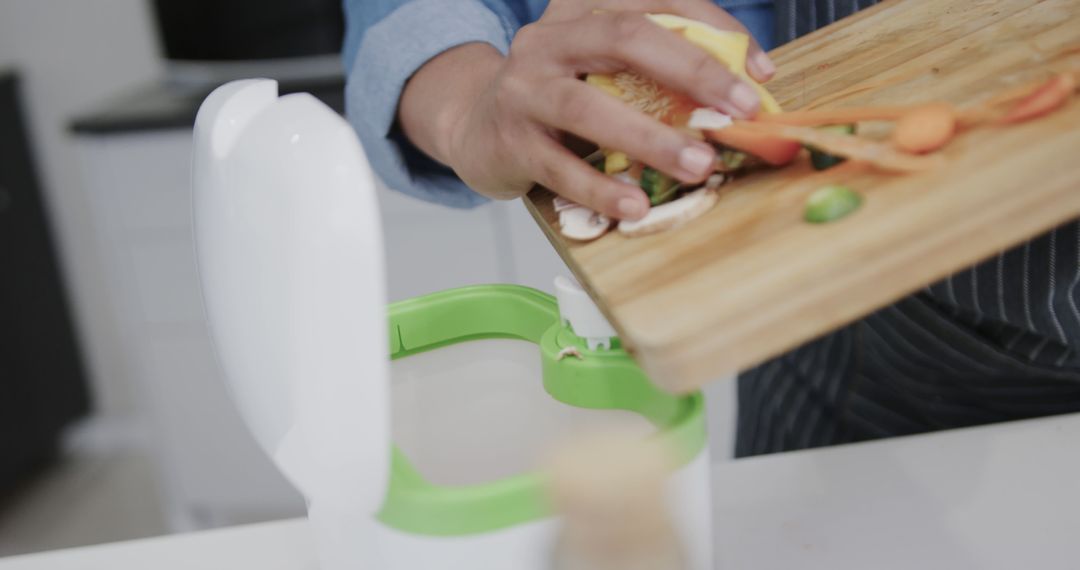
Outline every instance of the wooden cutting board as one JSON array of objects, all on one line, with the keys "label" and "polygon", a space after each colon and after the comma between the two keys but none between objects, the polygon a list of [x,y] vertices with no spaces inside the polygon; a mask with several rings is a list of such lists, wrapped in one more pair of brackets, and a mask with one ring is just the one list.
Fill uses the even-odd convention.
[{"label": "wooden cutting board", "polygon": [[[900,176],[870,172],[842,179],[865,196],[864,206],[849,218],[818,227],[801,221],[805,197],[821,183],[807,183],[808,165],[752,175],[728,185],[718,205],[706,215],[673,232],[642,238],[624,238],[615,231],[589,244],[574,244],[560,237],[548,190],[536,189],[525,198],[530,210],[566,263],[592,295],[633,354],[658,385],[677,391],[692,389],[728,373],[746,369],[867,314],[928,284],[1080,215],[1080,104],[1075,99],[1068,107],[1047,118],[1011,128],[982,128],[962,134],[946,149],[947,165],[932,172]],[[943,100],[962,105],[1048,75],[1051,68],[1080,65],[1080,54],[1052,57],[1080,44],[1080,0],[1012,1],[941,0],[896,0],[881,4],[773,51],[779,70],[769,87],[785,109],[796,109],[857,85],[887,84],[828,103],[823,108]]]}]

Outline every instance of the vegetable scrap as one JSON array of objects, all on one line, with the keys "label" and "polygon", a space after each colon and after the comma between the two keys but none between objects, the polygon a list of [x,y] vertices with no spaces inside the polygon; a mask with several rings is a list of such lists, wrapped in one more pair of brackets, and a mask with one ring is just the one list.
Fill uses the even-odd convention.
[{"label": "vegetable scrap", "polygon": [[[816,108],[858,92],[894,85],[910,79],[910,73],[877,83],[853,86],[810,104],[807,109],[783,112],[770,93],[748,76],[744,66],[750,38],[741,33],[722,31],[692,20],[668,15],[649,15],[654,22],[669,29],[709,52],[738,76],[757,89],[762,99],[761,113],[752,120],[736,120],[718,110],[705,107],[633,71],[588,75],[585,81],[666,124],[712,144],[716,152],[714,172],[704,183],[685,184],[625,153],[604,148],[586,159],[600,171],[644,190],[652,209],[642,220],[611,220],[577,204],[556,206],[564,236],[583,242],[601,237],[615,226],[623,236],[636,237],[674,229],[704,214],[719,201],[721,186],[742,174],[764,168],[784,167],[797,161],[804,148],[815,171],[839,175],[843,165],[853,169],[870,168],[889,173],[919,173],[942,167],[948,161],[940,152],[962,131],[975,128],[1011,126],[1043,117],[1066,106],[1078,89],[1080,70],[1060,71],[1051,76],[1001,93],[975,105],[959,108],[947,102],[827,109]],[[810,223],[822,223],[842,218],[859,208],[862,198],[856,191],[836,183],[821,187],[807,199],[803,218]],[[890,122],[893,128],[886,141],[859,134],[857,125],[863,122]],[[1078,50],[1070,48],[1058,56],[1069,55]]]},{"label": "vegetable scrap", "polygon": [[828,223],[844,217],[858,209],[862,203],[862,197],[852,189],[842,185],[832,184],[819,189],[814,192],[808,197],[804,212],[804,219],[808,222],[818,224]]},{"label": "vegetable scrap", "polygon": [[1077,80],[1074,74],[1059,74],[1051,78],[1015,104],[997,123],[1007,125],[1021,122],[1044,116],[1064,106],[1069,100],[1077,88]]},{"label": "vegetable scrap", "polygon": [[723,175],[714,175],[704,187],[688,193],[679,199],[667,202],[653,207],[644,218],[637,220],[623,220],[619,222],[618,229],[621,234],[632,237],[654,234],[677,227],[695,218],[712,208],[720,197],[714,189],[723,183]]},{"label": "vegetable scrap", "polygon": [[568,357],[573,357],[583,361],[584,358],[579,349],[575,346],[567,346],[561,350],[557,353],[556,358],[557,361],[561,361]]},{"label": "vegetable scrap", "polygon": [[639,184],[648,197],[652,206],[658,206],[672,199],[679,187],[678,181],[651,167],[644,167],[641,174]]},{"label": "vegetable scrap", "polygon": [[[819,171],[828,169],[838,165],[846,160],[846,157],[831,154],[812,145],[805,145],[805,147],[810,153],[810,157],[811,163],[814,169]],[[842,125],[832,125],[820,127],[820,129],[839,134],[848,135],[855,135],[856,124],[844,124]]]},{"label": "vegetable scrap", "polygon": [[891,139],[894,146],[899,150],[911,153],[922,154],[935,151],[945,146],[954,136],[957,126],[956,110],[948,103],[930,103],[914,109],[903,115],[897,120]]},{"label": "vegetable scrap", "polygon": [[581,241],[590,241],[599,237],[608,231],[612,222],[609,218],[588,208],[574,203],[558,196],[554,203],[554,210],[558,215],[562,234],[571,239]]},{"label": "vegetable scrap", "polygon": [[849,135],[834,133],[811,127],[790,126],[781,124],[762,123],[755,121],[740,121],[724,131],[742,131],[813,146],[831,154],[867,162],[883,170],[895,172],[919,172],[933,169],[942,166],[944,159],[941,155],[917,155],[898,150],[890,144]]}]

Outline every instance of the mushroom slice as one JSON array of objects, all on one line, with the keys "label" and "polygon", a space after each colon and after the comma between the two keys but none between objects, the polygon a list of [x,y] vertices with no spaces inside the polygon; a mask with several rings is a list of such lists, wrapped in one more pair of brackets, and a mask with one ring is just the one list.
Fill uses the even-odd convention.
[{"label": "mushroom slice", "polygon": [[553,206],[554,212],[559,213],[563,211],[572,208],[579,207],[581,206],[561,196],[555,196],[553,200]]},{"label": "mushroom slice", "polygon": [[611,225],[611,219],[590,209],[583,206],[575,206],[559,212],[559,218],[562,235],[570,239],[581,241],[590,241],[598,238],[608,231]]},{"label": "mushroom slice", "polygon": [[635,221],[629,220],[621,220],[618,226],[619,232],[630,237],[642,236],[657,233],[675,228],[701,215],[710,209],[718,200],[718,194],[715,190],[704,186],[673,201],[658,206],[654,206],[644,218]]},{"label": "mushroom slice", "polygon": [[723,185],[727,178],[723,173],[714,173],[707,178],[706,182],[704,187],[711,190],[716,190]]},{"label": "mushroom slice", "polygon": [[635,187],[638,187],[640,183],[637,179],[632,176],[629,172],[624,171],[619,173],[612,175],[612,177],[620,181]]},{"label": "mushroom slice", "polygon": [[712,131],[716,130],[720,130],[731,125],[732,121],[731,117],[721,112],[711,108],[701,107],[692,111],[688,121],[687,126],[692,129]]}]

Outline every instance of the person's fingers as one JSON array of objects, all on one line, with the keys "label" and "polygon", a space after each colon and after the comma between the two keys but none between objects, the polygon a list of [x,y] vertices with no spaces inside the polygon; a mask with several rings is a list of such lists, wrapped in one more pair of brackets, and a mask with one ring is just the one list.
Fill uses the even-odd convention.
[{"label": "person's fingers", "polygon": [[593,0],[593,9],[614,11],[619,10],[658,13],[669,13],[685,17],[705,23],[722,30],[736,31],[747,34],[750,38],[750,45],[747,57],[747,70],[754,79],[760,82],[765,82],[772,78],[776,70],[775,65],[749,31],[733,16],[709,0]]},{"label": "person's fingers", "polygon": [[713,168],[716,153],[709,144],[699,141],[636,110],[603,92],[577,80],[565,79],[551,82],[537,93],[530,108],[533,118],[546,125],[588,139],[602,148],[617,149],[685,182],[698,182],[705,179]]},{"label": "person's fingers", "polygon": [[599,172],[553,140],[545,137],[538,137],[528,150],[530,174],[537,183],[574,202],[616,219],[640,219],[649,211],[649,200],[641,189]]},{"label": "person's fingers", "polygon": [[709,24],[719,29],[737,31],[747,34],[751,40],[747,56],[747,71],[756,81],[765,82],[772,78],[776,71],[775,65],[749,31],[733,16],[709,0],[662,0],[666,3],[670,4],[677,14]]},{"label": "person's fingers", "polygon": [[549,0],[547,6],[542,15],[541,21],[548,22],[564,21],[576,19],[592,13],[598,10],[609,9],[601,6],[601,2],[597,0]]},{"label": "person's fingers", "polygon": [[749,118],[756,114],[761,101],[756,91],[729,71],[727,67],[703,50],[651,22],[643,14],[632,12],[612,12],[592,15],[573,21],[538,27],[530,40],[550,42],[548,50],[579,72],[611,72],[627,66],[679,92],[685,93],[704,105],[716,107],[728,114],[740,118]]}]

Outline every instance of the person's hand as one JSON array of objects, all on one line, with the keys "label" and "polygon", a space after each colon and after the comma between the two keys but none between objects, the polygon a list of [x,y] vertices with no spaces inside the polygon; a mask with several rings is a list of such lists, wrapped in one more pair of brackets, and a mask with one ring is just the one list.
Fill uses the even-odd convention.
[{"label": "person's hand", "polygon": [[[649,201],[641,189],[598,172],[560,144],[566,132],[610,149],[620,150],[686,183],[700,182],[712,171],[715,153],[711,146],[652,118],[580,80],[581,75],[633,69],[704,104],[740,118],[756,114],[759,104],[758,94],[705,51],[645,18],[645,12],[672,13],[705,22],[722,29],[746,31],[734,18],[707,0],[552,0],[542,19],[519,30],[505,59],[488,44],[469,44],[441,54],[422,68],[409,83],[402,98],[399,116],[406,135],[425,152],[448,165],[473,189],[492,198],[520,197],[536,182],[569,199],[616,218],[638,219],[648,213]],[[748,72],[760,82],[769,79],[775,68],[755,42],[748,55]]]}]

